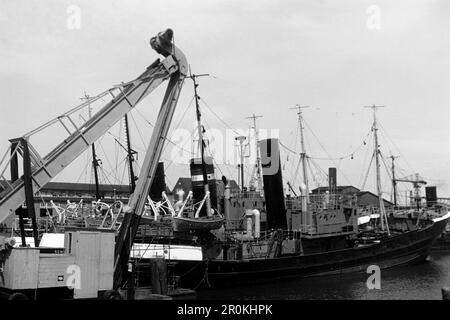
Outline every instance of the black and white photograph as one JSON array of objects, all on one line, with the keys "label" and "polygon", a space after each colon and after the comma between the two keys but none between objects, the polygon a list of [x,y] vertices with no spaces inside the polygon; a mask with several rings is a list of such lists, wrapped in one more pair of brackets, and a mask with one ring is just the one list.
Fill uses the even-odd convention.
[{"label": "black and white photograph", "polygon": [[[165,315],[175,319],[231,318],[280,318],[282,310],[301,300],[450,300],[450,2],[443,0],[129,0],[0,0],[0,299],[81,303],[119,305],[144,302],[146,307],[166,305]],[[286,307],[274,303],[282,300]]]}]

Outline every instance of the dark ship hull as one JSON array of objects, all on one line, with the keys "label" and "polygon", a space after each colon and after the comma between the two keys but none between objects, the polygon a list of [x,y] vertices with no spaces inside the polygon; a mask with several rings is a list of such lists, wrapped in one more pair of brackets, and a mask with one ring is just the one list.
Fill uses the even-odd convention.
[{"label": "dark ship hull", "polygon": [[397,266],[421,262],[427,257],[434,240],[445,230],[448,218],[430,222],[422,228],[390,236],[380,240],[380,242],[341,250],[302,255],[296,254],[283,255],[276,258],[258,259],[224,260],[185,261],[177,263],[173,266],[174,275],[180,277],[180,285],[184,287],[197,288],[214,288],[254,283],[289,277],[302,277],[360,272],[366,272],[369,265],[377,265],[382,269],[391,268]]}]

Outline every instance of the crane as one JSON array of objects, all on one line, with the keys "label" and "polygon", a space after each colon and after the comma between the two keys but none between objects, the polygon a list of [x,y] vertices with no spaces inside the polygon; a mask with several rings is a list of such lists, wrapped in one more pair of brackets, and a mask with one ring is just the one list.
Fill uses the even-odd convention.
[{"label": "crane", "polygon": [[[0,193],[0,222],[4,221],[11,215],[26,201],[29,212],[34,216],[33,196],[59,173],[85,151],[110,128],[120,120],[157,87],[167,80],[168,84],[165,93],[148,147],[134,191],[124,209],[124,218],[119,231],[116,237],[114,259],[114,287],[118,288],[123,282],[123,276],[129,257],[131,246],[134,240],[161,154],[163,147],[188,68],[188,64],[185,55],[172,42],[173,32],[170,28],[150,38],[150,45],[158,53],[164,56],[163,60],[157,59],[139,76],[135,80],[115,86],[94,97],[26,134],[21,137],[10,140],[11,146],[0,162],[0,178],[3,182],[4,189]],[[68,135],[64,140],[46,155],[42,156],[30,142],[30,137],[54,125],[62,126]],[[112,99],[90,118],[77,125],[73,119],[78,112],[90,104],[111,95]],[[18,156],[22,157],[24,165],[23,175],[19,179],[17,162]],[[11,181],[7,180],[4,175],[8,167],[11,169]]]},{"label": "crane", "polygon": [[404,182],[411,183],[413,184],[414,192],[414,196],[417,206],[419,206],[421,197],[420,196],[420,189],[422,185],[426,185],[428,183],[417,173],[414,174],[400,179],[394,179],[394,182]]}]

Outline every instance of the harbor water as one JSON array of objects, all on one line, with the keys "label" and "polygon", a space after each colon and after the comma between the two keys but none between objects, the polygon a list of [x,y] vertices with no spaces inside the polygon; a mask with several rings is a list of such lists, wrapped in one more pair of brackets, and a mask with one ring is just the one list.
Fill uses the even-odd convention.
[{"label": "harbor water", "polygon": [[337,275],[306,278],[280,280],[270,283],[215,290],[206,290],[197,292],[197,298],[201,300],[232,299],[265,299],[284,300],[321,299],[374,300],[442,300],[441,287],[450,286],[450,252],[431,253],[425,262],[416,265],[399,267],[385,270],[381,270],[381,289],[368,289],[366,282],[370,274]]}]

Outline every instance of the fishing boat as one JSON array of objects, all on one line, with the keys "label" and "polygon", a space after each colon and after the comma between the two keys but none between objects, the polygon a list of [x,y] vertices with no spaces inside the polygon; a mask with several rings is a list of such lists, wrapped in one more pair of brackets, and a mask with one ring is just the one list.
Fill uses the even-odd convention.
[{"label": "fishing boat", "polygon": [[[208,238],[206,242],[201,244],[205,258],[201,261],[172,261],[171,266],[172,275],[178,278],[181,286],[195,288],[209,288],[241,285],[245,283],[263,282],[286,277],[305,277],[360,272],[366,272],[369,266],[376,265],[382,269],[421,262],[426,259],[435,240],[445,229],[450,216],[445,205],[437,203],[431,207],[419,208],[413,205],[409,215],[397,215],[394,211],[386,210],[382,196],[378,160],[377,124],[374,107],[374,122],[372,126],[375,140],[374,154],[377,165],[376,173],[379,208],[377,214],[366,215],[363,219],[355,195],[329,194],[312,195],[305,190],[301,196],[290,200],[289,207],[300,208],[299,212],[300,226],[296,229],[287,230],[286,209],[288,202],[284,196],[280,161],[279,144],[277,139],[260,140],[264,189],[266,204],[268,230],[261,230],[258,211],[246,210],[247,229],[243,231],[230,228],[214,233],[214,237]],[[225,217],[229,216],[231,198],[224,192],[224,209]]]},{"label": "fishing boat", "polygon": [[[179,263],[174,268],[177,274],[187,273],[181,279],[182,285],[194,287],[200,284],[208,288],[226,286],[234,286],[249,283],[267,281],[271,279],[339,274],[354,272],[366,272],[369,265],[376,265],[383,269],[423,261],[429,253],[429,249],[434,239],[441,234],[449,217],[448,215],[441,218],[430,221],[421,225],[420,229],[412,230],[388,237],[375,239],[343,249],[301,254],[297,252],[281,253],[275,257],[245,258],[217,259],[205,261],[196,261]],[[245,244],[242,250],[248,249],[252,245]],[[339,238],[329,239],[334,243]],[[261,240],[259,245],[266,245]],[[397,221],[402,225],[405,221]]]}]

